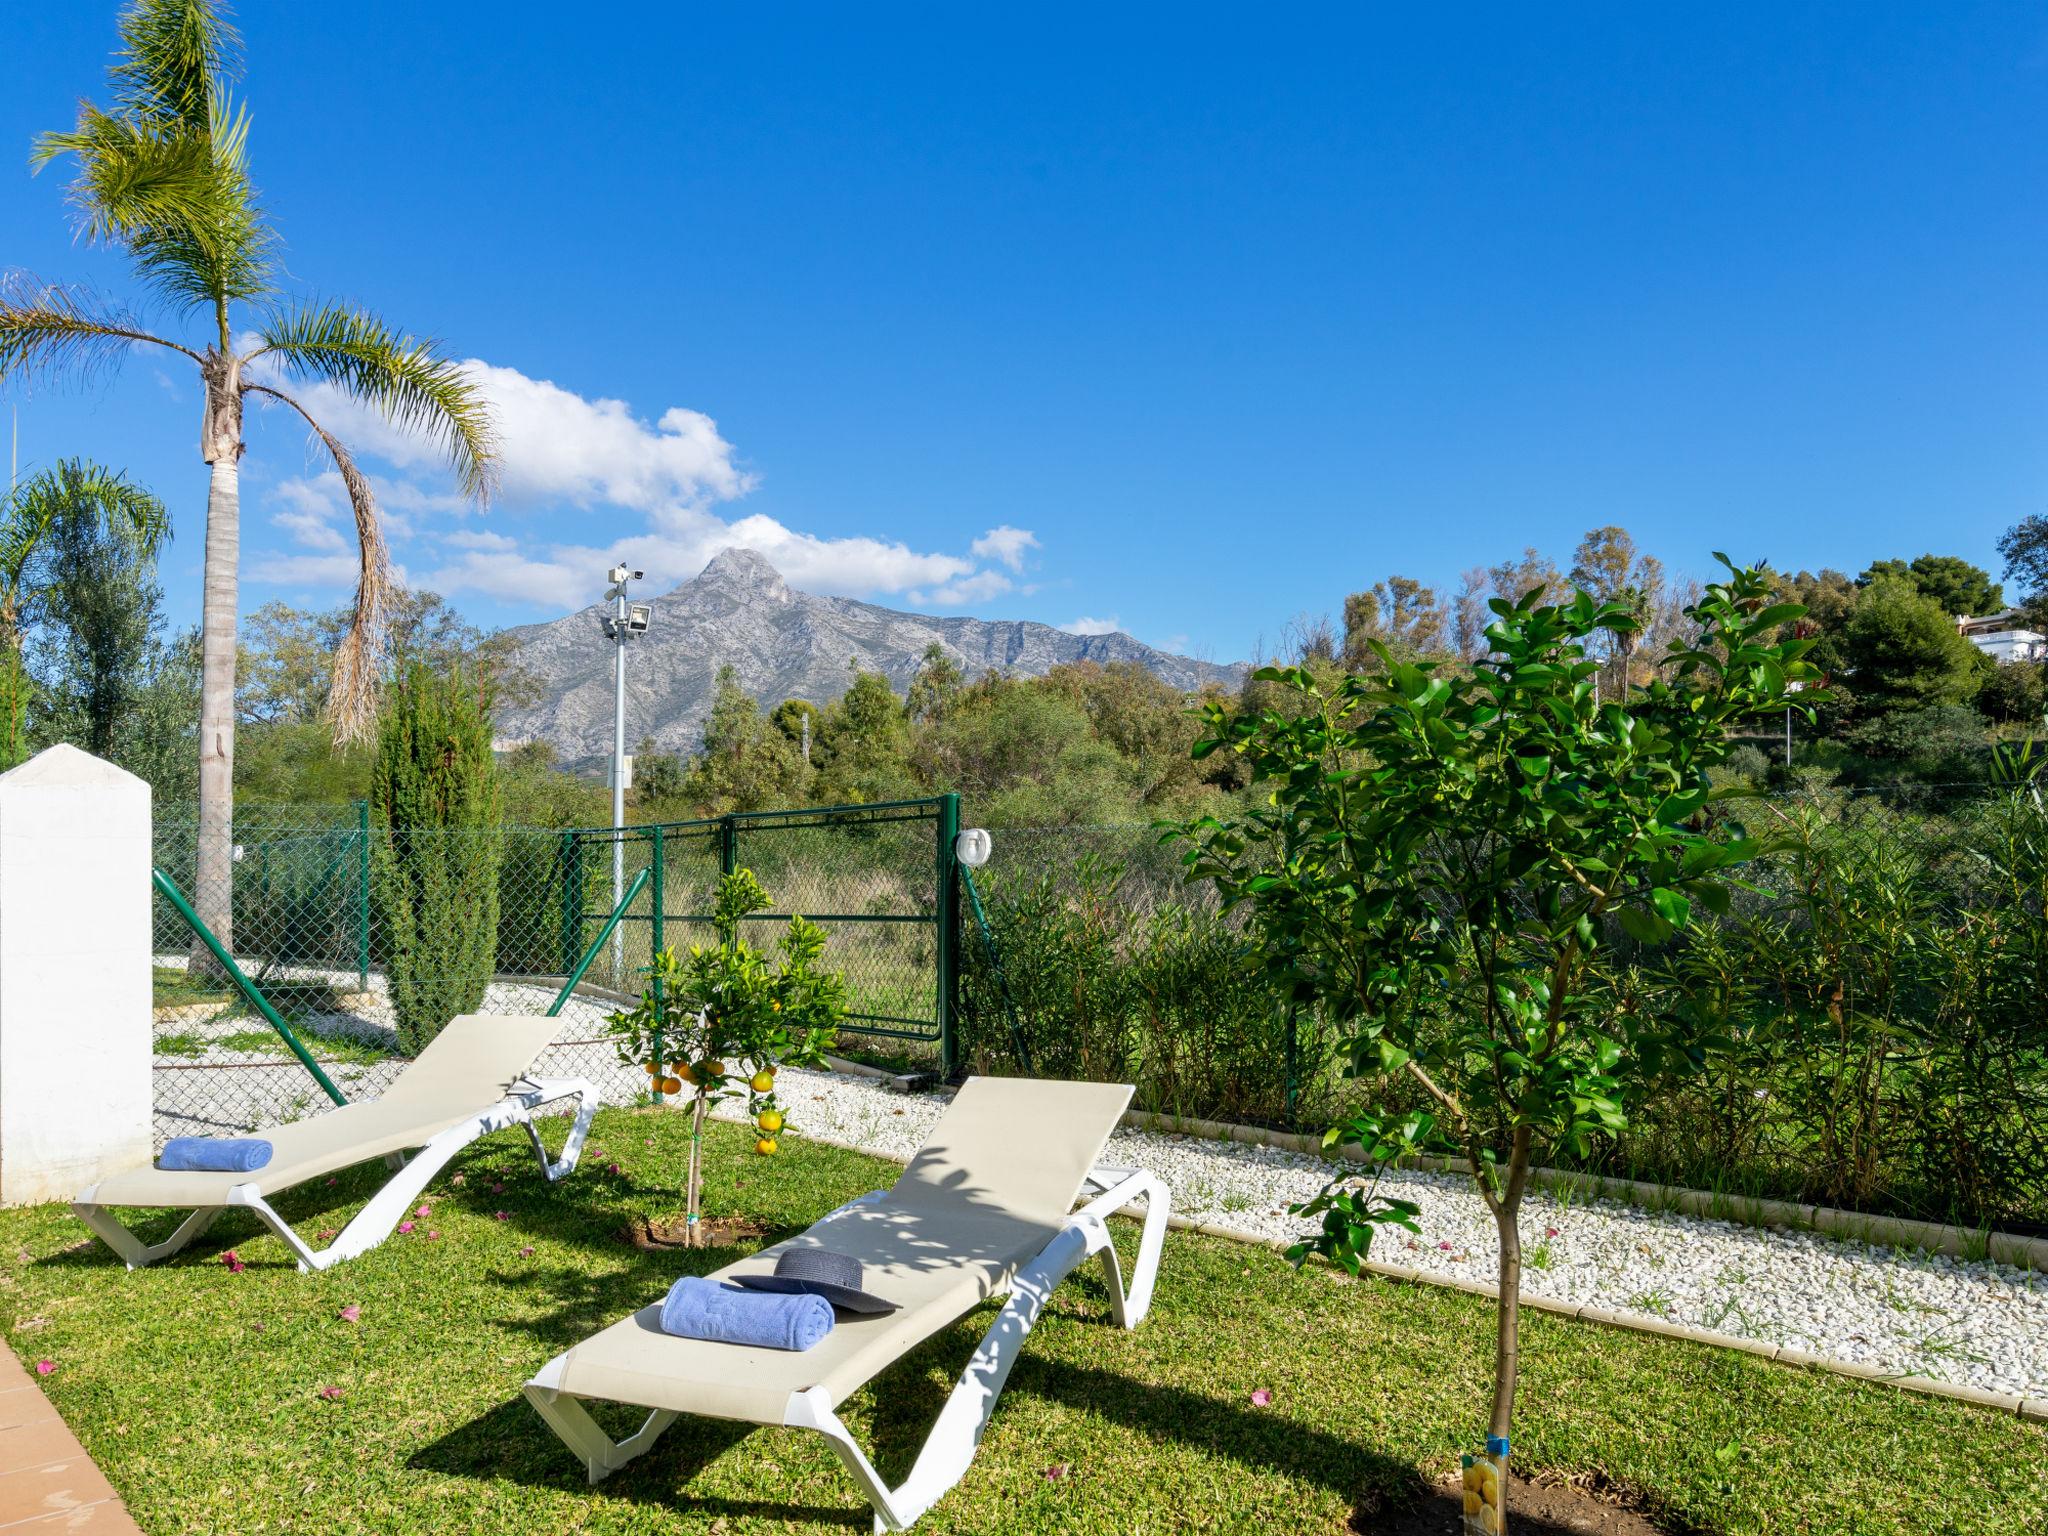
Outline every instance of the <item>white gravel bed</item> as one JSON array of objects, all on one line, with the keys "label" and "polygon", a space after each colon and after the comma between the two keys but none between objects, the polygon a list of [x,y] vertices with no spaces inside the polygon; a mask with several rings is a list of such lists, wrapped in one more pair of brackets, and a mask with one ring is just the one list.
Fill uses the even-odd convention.
[{"label": "white gravel bed", "polygon": [[[1607,1201],[1561,1200],[1533,1191],[1522,1211],[1525,1295],[1637,1313],[1881,1369],[2034,1398],[2048,1397],[2048,1275],[1910,1249],[1885,1248],[1802,1230],[1761,1228]],[[1329,1164],[1269,1147],[1122,1129],[1110,1140],[1109,1164],[1147,1168],[1168,1183],[1176,1212],[1266,1237],[1293,1239],[1310,1225],[1285,1209],[1316,1194],[1330,1176]],[[1422,1236],[1389,1227],[1375,1240],[1373,1258],[1421,1271],[1490,1284],[1495,1278],[1497,1246],[1492,1218],[1465,1176],[1403,1171],[1384,1175],[1380,1190],[1418,1203]],[[895,1095],[868,1078],[785,1070],[778,1091],[795,1135],[810,1133],[904,1158],[917,1151],[946,1103],[939,1095]]]}]

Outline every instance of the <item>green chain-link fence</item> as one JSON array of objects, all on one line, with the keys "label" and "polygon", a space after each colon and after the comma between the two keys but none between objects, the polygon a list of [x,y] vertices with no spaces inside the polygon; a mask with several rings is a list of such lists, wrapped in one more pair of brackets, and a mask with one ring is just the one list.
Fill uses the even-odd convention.
[{"label": "green chain-link fence", "polygon": [[[1601,1158],[1610,1171],[1915,1215],[2048,1227],[2048,786],[1908,786],[1857,792],[1827,790],[1727,802],[1721,809],[1778,846],[1746,867],[1729,916],[1705,913],[1677,943],[1649,949],[1621,943],[1611,1006],[1722,1037],[1705,1071],[1675,1071]],[[964,950],[956,1051],[967,1070],[1131,1081],[1139,1107],[1178,1115],[1321,1130],[1351,1106],[1402,1102],[1404,1083],[1346,1079],[1335,1032],[1308,1007],[1291,1013],[1264,983],[1240,913],[1219,913],[1211,887],[1183,883],[1177,849],[1150,826],[994,829],[992,860],[974,876],[1000,967],[971,934]]]},{"label": "green chain-link fence", "polygon": [[[603,1021],[635,996],[654,949],[709,941],[712,894],[722,870],[751,867],[776,905],[748,921],[748,938],[765,945],[793,912],[826,926],[828,959],[846,974],[853,1004],[844,1049],[866,1042],[892,1057],[908,1051],[943,1066],[949,1050],[957,924],[952,855],[958,801],[948,796],[895,804],[753,814],[657,826],[405,834],[410,859],[473,867],[476,837],[495,842],[497,911],[488,975],[425,977],[395,942],[385,897],[389,849],[365,808],[237,808],[230,891],[193,889],[197,820],[172,814],[156,822],[155,993],[155,1097],[157,1137],[247,1130],[321,1111],[331,1097],[286,1037],[297,1037],[317,1069],[345,1099],[374,1098],[403,1066],[393,989],[486,1013],[541,1013],[559,1004],[564,1029],[535,1069],[550,1076],[589,1076],[613,1103],[645,1094],[645,1076],[618,1063]],[[240,986],[180,911],[181,899],[218,937],[251,989]]]}]

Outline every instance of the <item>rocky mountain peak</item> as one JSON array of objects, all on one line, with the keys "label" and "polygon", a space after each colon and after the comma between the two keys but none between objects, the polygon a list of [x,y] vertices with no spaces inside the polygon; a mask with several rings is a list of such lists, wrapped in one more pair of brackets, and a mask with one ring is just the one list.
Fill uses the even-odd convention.
[{"label": "rocky mountain peak", "polygon": [[[766,708],[795,697],[823,705],[846,691],[850,658],[857,667],[885,674],[898,694],[906,690],[930,644],[938,643],[970,680],[994,670],[1030,677],[1073,662],[1136,663],[1183,691],[1210,685],[1237,686],[1245,667],[1221,666],[1156,650],[1123,633],[1076,635],[1040,623],[905,612],[847,598],[816,595],[791,588],[766,556],[735,546],[718,553],[699,574],[657,601],[652,629],[628,650],[628,741],[652,740],[659,751],[696,751],[721,667],[731,666],[740,683]],[[536,703],[503,711],[497,722],[501,744],[544,739],[569,763],[589,762],[607,749],[612,706],[611,648],[592,609],[512,631],[516,664],[541,685]]]},{"label": "rocky mountain peak", "polygon": [[793,596],[783,576],[767,558],[756,550],[742,546],[732,546],[718,552],[697,576],[677,590],[712,588],[722,589],[739,596],[787,601]]}]

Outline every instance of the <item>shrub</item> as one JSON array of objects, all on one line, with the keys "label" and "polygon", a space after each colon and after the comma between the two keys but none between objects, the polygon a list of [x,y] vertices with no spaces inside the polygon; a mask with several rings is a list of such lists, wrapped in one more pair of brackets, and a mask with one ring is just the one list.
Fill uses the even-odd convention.
[{"label": "shrub", "polygon": [[497,943],[501,849],[500,796],[492,751],[488,695],[458,667],[442,673],[417,662],[405,668],[384,712],[371,779],[373,888],[385,936],[387,972],[399,1046],[408,1055],[423,1049],[452,1018],[479,1007],[494,969]]}]

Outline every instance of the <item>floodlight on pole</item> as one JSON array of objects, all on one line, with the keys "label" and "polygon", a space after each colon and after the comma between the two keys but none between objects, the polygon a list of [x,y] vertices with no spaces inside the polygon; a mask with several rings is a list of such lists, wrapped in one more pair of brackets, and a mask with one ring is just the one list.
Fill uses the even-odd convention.
[{"label": "floodlight on pole", "polygon": [[[631,761],[625,750],[626,647],[629,640],[648,631],[652,615],[652,603],[628,601],[629,583],[644,579],[645,572],[617,564],[607,572],[611,584],[605,595],[612,602],[612,611],[601,616],[602,629],[615,648],[614,683],[614,736],[610,775],[612,792],[613,862],[612,904],[615,909],[624,893],[623,835],[625,790],[630,785]],[[623,986],[623,926],[614,930],[613,944],[615,981]]]}]

